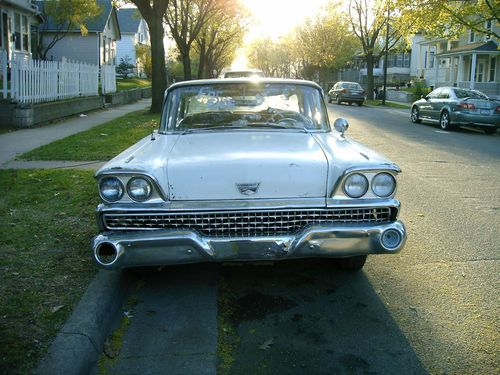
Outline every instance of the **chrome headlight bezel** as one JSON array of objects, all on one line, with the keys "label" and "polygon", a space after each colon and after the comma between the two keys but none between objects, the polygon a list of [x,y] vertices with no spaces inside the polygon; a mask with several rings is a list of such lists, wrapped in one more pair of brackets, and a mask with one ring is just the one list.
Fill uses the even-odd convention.
[{"label": "chrome headlight bezel", "polygon": [[[342,186],[343,191],[345,195],[351,198],[360,198],[364,196],[367,192],[369,188],[369,182],[367,178],[364,174],[360,173],[352,173],[344,179]],[[365,184],[364,185],[359,192],[354,194],[351,189],[348,188],[348,183],[355,178],[358,178],[358,183],[363,184]]]},{"label": "chrome headlight bezel", "polygon": [[[134,201],[138,202],[142,202],[146,201],[152,196],[153,192],[153,185],[149,179],[142,176],[134,176],[128,181],[127,186],[127,193],[130,198]],[[148,190],[147,194],[141,197],[138,196],[133,194],[132,192],[134,188],[132,185],[135,183],[140,182],[138,181],[144,182],[146,185]]]},{"label": "chrome headlight bezel", "polygon": [[[113,203],[118,201],[121,200],[124,194],[125,190],[123,184],[120,179],[114,176],[107,176],[102,178],[99,182],[99,194],[102,200],[106,202]],[[112,181],[116,183],[117,193],[116,198],[111,198],[103,193],[103,187],[105,183],[109,183]]]},{"label": "chrome headlight bezel", "polygon": [[[392,196],[394,193],[396,189],[396,181],[393,175],[389,173],[385,172],[380,172],[373,177],[371,181],[371,189],[373,193],[377,196],[382,198],[386,198]],[[386,182],[390,182],[390,186],[389,188],[385,193],[381,192],[377,192],[378,187],[377,186],[377,180],[381,180],[379,179],[384,178]]]}]

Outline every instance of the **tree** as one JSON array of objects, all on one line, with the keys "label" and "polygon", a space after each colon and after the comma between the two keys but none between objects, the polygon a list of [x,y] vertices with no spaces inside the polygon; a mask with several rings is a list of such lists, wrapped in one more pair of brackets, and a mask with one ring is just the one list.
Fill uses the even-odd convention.
[{"label": "tree", "polygon": [[468,28],[478,33],[488,34],[500,39],[500,36],[494,27],[488,28],[487,24],[493,22],[500,23],[500,2],[493,0],[472,0],[459,1],[425,0],[416,2],[409,0],[395,0],[394,6],[402,13],[397,26],[400,30],[406,34],[411,34],[421,31],[425,31],[427,35],[437,37],[455,37],[462,33]]},{"label": "tree", "polygon": [[300,54],[306,72],[324,69],[338,69],[345,66],[347,62],[351,60],[358,46],[355,35],[351,32],[349,27],[350,23],[348,17],[340,12],[337,6],[331,3],[325,10],[314,18],[307,19],[305,23],[297,28],[295,32],[297,48],[296,49]]},{"label": "tree", "polygon": [[147,78],[151,78],[152,72],[152,66],[151,47],[147,45],[143,44],[137,44],[135,48],[136,52],[138,69],[140,67],[146,76]]},{"label": "tree", "polygon": [[184,67],[184,80],[190,80],[192,76],[191,69],[191,61],[190,54],[192,45],[205,25],[216,11],[216,0],[170,0],[165,13],[165,22],[168,26],[170,33],[176,44]]},{"label": "tree", "polygon": [[165,34],[163,24],[164,16],[170,0],[131,0],[137,7],[142,16],[145,20],[148,26],[150,34],[152,61],[151,59],[152,97],[151,112],[156,113],[160,112],[162,108],[164,93],[167,85],[166,78],[165,53],[163,39]]},{"label": "tree", "polygon": [[373,91],[374,87],[373,70],[376,50],[379,49],[381,53],[385,53],[386,49],[390,50],[395,45],[400,41],[401,37],[396,28],[392,28],[389,32],[389,46],[385,42],[380,44],[379,37],[384,35],[387,29],[387,23],[391,22],[391,11],[394,19],[396,13],[393,6],[387,1],[350,0],[348,11],[351,26],[354,33],[361,43],[363,55],[367,65],[367,93],[368,99],[373,99]]},{"label": "tree", "polygon": [[128,55],[120,59],[120,63],[117,65],[116,69],[116,73],[120,74],[126,78],[128,77],[128,75],[132,73],[135,66],[131,63],[131,59]]},{"label": "tree", "polygon": [[[83,36],[88,35],[87,22],[96,17],[102,12],[102,8],[96,2],[96,0],[81,0],[77,1],[69,0],[48,0],[41,3],[43,7],[43,12],[46,20],[41,27],[41,35],[38,41],[39,45],[39,56],[42,60],[46,60],[49,51],[72,30],[79,29]],[[56,30],[50,29],[51,34],[51,38],[48,38],[47,35],[49,24],[55,27]]]},{"label": "tree", "polygon": [[262,70],[265,76],[281,78],[289,78],[293,77],[297,78],[300,74],[293,63],[297,58],[293,48],[292,37],[285,37],[273,42],[270,38],[258,39],[251,43],[247,53],[247,57],[251,65],[256,68]]},{"label": "tree", "polygon": [[210,20],[202,29],[197,37],[193,46],[199,57],[198,74],[198,78],[208,78],[212,76],[214,71],[218,74],[223,68],[231,63],[235,56],[237,48],[241,45],[246,27],[245,23],[246,15],[245,9],[241,5],[238,0],[227,1],[225,8],[218,6]]}]

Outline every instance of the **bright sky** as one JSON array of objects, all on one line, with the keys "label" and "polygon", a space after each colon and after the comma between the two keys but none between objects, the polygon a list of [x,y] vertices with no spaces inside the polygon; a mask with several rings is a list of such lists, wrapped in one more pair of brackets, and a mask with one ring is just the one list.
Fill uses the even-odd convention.
[{"label": "bright sky", "polygon": [[253,39],[260,36],[268,36],[274,39],[286,34],[296,26],[302,23],[306,17],[314,16],[319,10],[323,6],[327,3],[327,0],[241,0],[250,11],[256,21],[251,27],[247,38]]},{"label": "bright sky", "polygon": [[[249,31],[244,40],[245,44],[255,39],[263,37],[269,37],[275,40],[287,34],[296,26],[302,23],[308,17],[314,16],[329,0],[242,0],[251,13],[254,20],[253,24],[249,26]],[[247,68],[247,61],[244,49],[240,49],[235,60],[232,65],[232,69],[242,69]]]}]

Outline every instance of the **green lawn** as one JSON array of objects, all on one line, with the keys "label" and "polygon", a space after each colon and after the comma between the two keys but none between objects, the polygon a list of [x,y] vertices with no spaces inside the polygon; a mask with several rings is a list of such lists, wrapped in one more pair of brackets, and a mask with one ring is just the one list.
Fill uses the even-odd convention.
[{"label": "green lawn", "polygon": [[[407,103],[398,103],[394,102],[386,101],[386,107],[397,108],[407,109],[411,108],[411,104]],[[380,100],[367,100],[366,99],[365,104],[375,106],[382,106],[382,101]]]},{"label": "green lawn", "polygon": [[128,114],[83,132],[68,137],[40,147],[19,156],[18,158],[24,160],[60,160],[89,161],[100,160],[107,161],[138,141],[153,130],[158,128],[159,114],[151,114],[143,110]]},{"label": "green lawn", "polygon": [[118,77],[116,81],[117,91],[121,91],[136,88],[142,88],[149,87],[152,85],[151,80],[147,79],[135,78],[130,78],[118,79]]},{"label": "green lawn", "polygon": [[95,207],[98,202],[95,183],[91,171],[37,170],[2,170],[0,174],[0,184],[2,188],[0,201],[0,374],[30,374],[70,314],[97,270],[91,258],[90,238],[97,233],[94,214]]},{"label": "green lawn", "polygon": [[11,132],[17,130],[19,130],[19,128],[15,128],[14,126],[3,126],[5,127],[0,127],[0,134],[3,134]]}]

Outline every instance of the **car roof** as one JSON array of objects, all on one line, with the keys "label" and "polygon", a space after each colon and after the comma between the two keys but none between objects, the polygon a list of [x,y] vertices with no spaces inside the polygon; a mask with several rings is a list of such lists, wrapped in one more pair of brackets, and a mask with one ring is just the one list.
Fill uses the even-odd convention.
[{"label": "car roof", "polygon": [[274,78],[236,78],[214,79],[192,80],[188,81],[184,81],[173,84],[167,89],[167,92],[172,90],[176,88],[183,87],[203,85],[221,85],[225,84],[248,83],[261,83],[288,84],[303,85],[313,87],[321,90],[322,89],[319,85],[314,82],[305,80],[292,79]]}]

